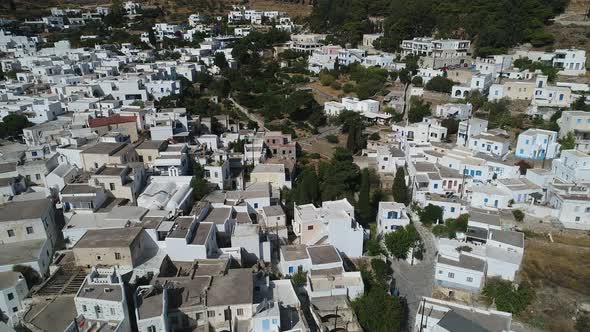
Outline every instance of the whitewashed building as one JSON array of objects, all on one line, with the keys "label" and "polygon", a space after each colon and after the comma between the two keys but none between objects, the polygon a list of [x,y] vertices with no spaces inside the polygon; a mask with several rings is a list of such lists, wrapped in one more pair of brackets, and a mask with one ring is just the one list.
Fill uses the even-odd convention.
[{"label": "whitewashed building", "polygon": [[518,136],[517,145],[515,151],[515,157],[525,159],[541,160],[546,159],[552,159],[558,156],[560,145],[557,141],[557,132],[540,129],[527,129]]}]

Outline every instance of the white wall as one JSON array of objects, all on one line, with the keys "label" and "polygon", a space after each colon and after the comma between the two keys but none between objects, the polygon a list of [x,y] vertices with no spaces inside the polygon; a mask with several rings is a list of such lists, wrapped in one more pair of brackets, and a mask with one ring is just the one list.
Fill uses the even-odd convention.
[{"label": "white wall", "polygon": [[[435,269],[435,276],[436,282],[446,287],[455,286],[451,288],[459,288],[471,291],[478,291],[481,287],[483,282],[484,276],[482,272],[474,271],[439,263],[437,263]],[[468,281],[467,278],[472,278],[472,281]]]}]

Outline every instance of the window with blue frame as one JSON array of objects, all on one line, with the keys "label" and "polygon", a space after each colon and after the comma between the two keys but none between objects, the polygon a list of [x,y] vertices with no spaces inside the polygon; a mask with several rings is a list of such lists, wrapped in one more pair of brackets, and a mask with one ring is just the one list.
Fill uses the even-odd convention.
[{"label": "window with blue frame", "polygon": [[482,174],[482,172],[478,170],[478,171],[475,172],[476,177],[477,176],[481,176]]},{"label": "window with blue frame", "polygon": [[494,150],[498,150],[498,146],[494,146]]},{"label": "window with blue frame", "polygon": [[527,139],[526,138],[525,144],[529,145],[527,144],[529,144],[529,140]]},{"label": "window with blue frame", "polygon": [[264,331],[266,331],[270,330],[270,321],[267,319],[262,321],[262,327]]},{"label": "window with blue frame", "polygon": [[450,210],[450,212],[455,212],[455,208],[453,207],[451,207]]},{"label": "window with blue frame", "polygon": [[488,198],[484,198],[484,203],[488,203],[489,199],[488,201]]},{"label": "window with blue frame", "polygon": [[576,119],[576,123],[581,123],[581,119]]},{"label": "window with blue frame", "polygon": [[255,209],[258,208],[258,203],[254,203],[254,207]]},{"label": "window with blue frame", "polygon": [[544,139],[544,143],[547,143],[547,139]]},{"label": "window with blue frame", "polygon": [[288,268],[290,274],[293,273],[294,273],[294,267],[293,266],[289,266],[289,270]]},{"label": "window with blue frame", "polygon": [[469,172],[469,170],[468,169],[464,169],[464,172],[463,172],[466,176]]},{"label": "window with blue frame", "polygon": [[524,149],[520,149],[519,153],[522,155],[523,153],[524,155]]},{"label": "window with blue frame", "polygon": [[435,183],[433,187],[435,188],[433,189],[437,189],[438,188],[438,184]]},{"label": "window with blue frame", "polygon": [[475,171],[474,170],[470,170],[470,173],[468,173],[472,176],[474,176],[475,175]]},{"label": "window with blue frame", "polygon": [[278,320],[276,319],[272,319],[272,323],[273,325],[277,325],[278,324]]}]

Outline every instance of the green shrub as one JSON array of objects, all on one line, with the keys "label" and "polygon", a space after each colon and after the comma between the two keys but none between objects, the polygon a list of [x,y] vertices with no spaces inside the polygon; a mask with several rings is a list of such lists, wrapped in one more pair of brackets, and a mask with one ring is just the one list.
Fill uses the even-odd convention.
[{"label": "green shrub", "polygon": [[380,140],[381,137],[380,136],[378,132],[374,132],[376,133],[372,133],[369,137],[369,139],[375,141]]},{"label": "green shrub", "polygon": [[488,279],[482,293],[488,305],[495,303],[498,310],[512,313],[516,315],[522,312],[532,302],[535,297],[535,292],[531,285],[526,281],[521,281],[517,288],[510,281],[504,280],[498,277],[488,278]]},{"label": "green shrub", "polygon": [[350,83],[345,83],[342,87],[343,92],[348,93],[354,92],[355,88],[354,84]]},{"label": "green shrub", "polygon": [[340,83],[336,81],[335,81],[330,84],[330,87],[335,90],[340,90],[342,87]]},{"label": "green shrub", "polygon": [[337,144],[339,143],[339,139],[338,136],[332,134],[327,136],[326,135],[326,139],[329,143],[333,144]]},{"label": "green shrub", "polygon": [[516,209],[512,211],[512,213],[516,221],[521,222],[524,220],[525,215],[523,211],[518,209]]},{"label": "green shrub", "polygon": [[323,86],[328,86],[335,82],[335,78],[333,75],[325,73],[320,73],[319,77],[320,81]]}]

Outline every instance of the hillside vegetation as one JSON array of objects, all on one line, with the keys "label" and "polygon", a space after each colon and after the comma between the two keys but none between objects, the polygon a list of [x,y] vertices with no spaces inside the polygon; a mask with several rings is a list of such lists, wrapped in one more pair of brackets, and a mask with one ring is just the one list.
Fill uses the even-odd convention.
[{"label": "hillside vegetation", "polygon": [[[545,27],[553,17],[564,11],[568,0],[500,0],[496,1],[482,0],[377,0],[373,1],[357,0],[317,0],[310,18],[310,26],[315,32],[328,31],[334,35],[334,41],[341,44],[349,43],[356,44],[361,40],[362,34],[382,30],[385,36],[379,40],[377,47],[387,51],[397,50],[401,40],[419,36],[429,36],[434,34],[440,37],[468,38],[474,40],[477,54],[482,55],[504,52],[508,48],[521,43],[529,42],[536,46],[550,45],[554,40],[552,35],[546,31]],[[383,20],[370,20],[369,17],[382,16]]]}]

